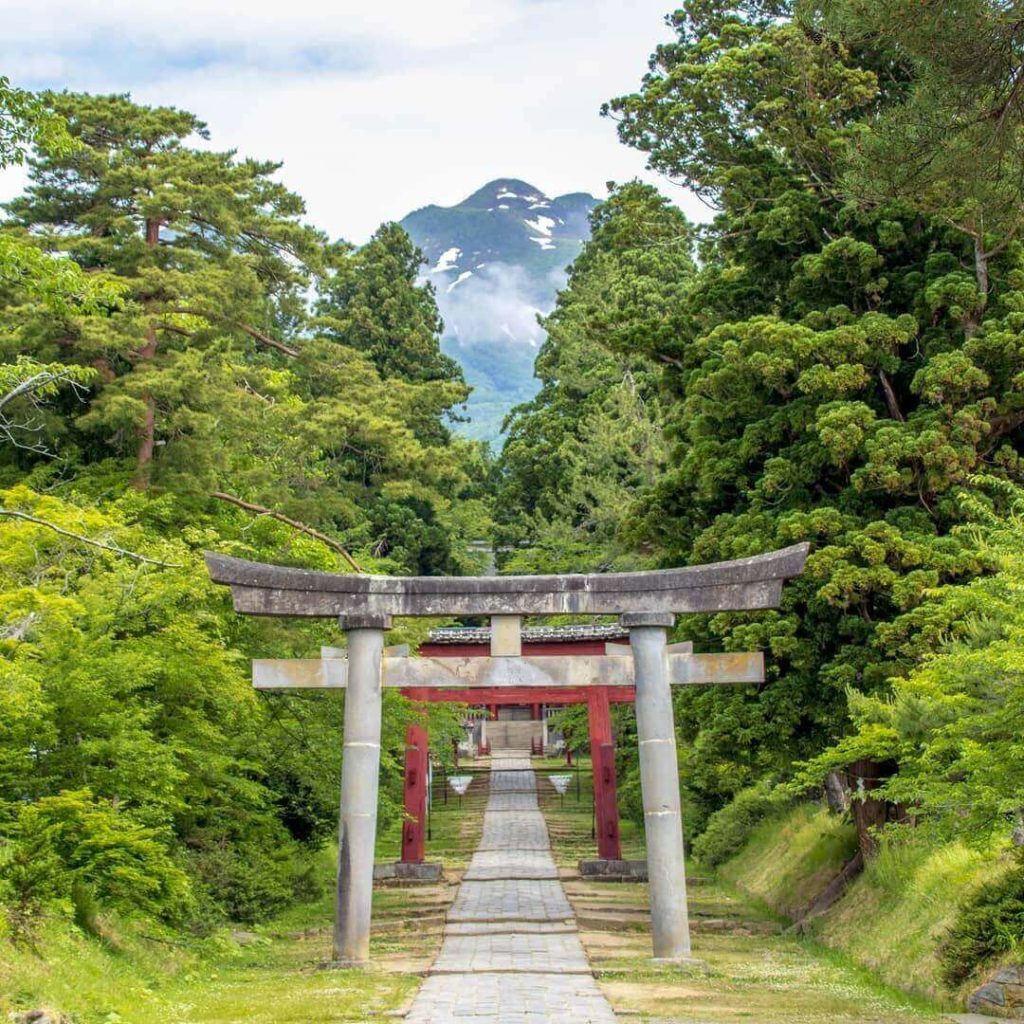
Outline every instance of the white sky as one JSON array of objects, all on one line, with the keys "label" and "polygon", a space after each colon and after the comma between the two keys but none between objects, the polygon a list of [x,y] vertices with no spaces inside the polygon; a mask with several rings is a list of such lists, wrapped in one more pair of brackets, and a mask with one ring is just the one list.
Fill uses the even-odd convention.
[{"label": "white sky", "polygon": [[[694,218],[707,218],[698,200],[659,176],[644,172],[644,155],[618,144],[612,122],[599,116],[601,102],[637,88],[654,46],[672,37],[663,20],[671,0],[345,0],[176,0],[0,0],[0,72],[22,87],[131,93],[138,102],[169,104],[192,110],[209,123],[215,148],[237,148],[243,155],[284,161],[283,180],[306,199],[310,220],[333,235],[361,243],[379,223],[429,203],[454,204],[493,177],[519,177],[552,195],[574,190],[605,195],[605,183],[640,176],[657,184]],[[0,175],[0,200],[17,192],[22,180],[18,171]]]}]

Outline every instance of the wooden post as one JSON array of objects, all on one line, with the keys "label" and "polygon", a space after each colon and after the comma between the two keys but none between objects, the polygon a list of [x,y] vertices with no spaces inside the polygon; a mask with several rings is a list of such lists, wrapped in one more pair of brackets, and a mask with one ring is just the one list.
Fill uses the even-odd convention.
[{"label": "wooden post", "polygon": [[601,859],[621,860],[621,852],[615,771],[614,746],[612,740],[608,688],[599,686],[588,690],[588,718],[592,764],[598,855]]},{"label": "wooden post", "polygon": [[405,818],[402,834],[401,861],[405,863],[423,863],[425,855],[425,827],[427,796],[428,758],[428,737],[426,728],[420,724],[412,724],[407,727],[404,782],[404,802]]}]

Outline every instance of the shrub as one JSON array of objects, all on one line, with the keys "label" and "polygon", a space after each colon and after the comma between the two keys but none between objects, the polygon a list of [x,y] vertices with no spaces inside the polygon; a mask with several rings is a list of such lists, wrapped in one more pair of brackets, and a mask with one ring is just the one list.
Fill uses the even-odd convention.
[{"label": "shrub", "polygon": [[709,867],[716,867],[731,858],[742,848],[753,829],[778,803],[771,798],[775,780],[767,778],[752,786],[740,791],[731,802],[710,816],[705,831],[693,841],[693,853],[701,863]]},{"label": "shrub", "polygon": [[21,808],[4,852],[5,876],[0,898],[9,906],[9,916],[27,923],[48,904],[63,904],[87,930],[93,930],[98,907],[108,907],[129,914],[148,914],[170,920],[181,918],[191,904],[190,882],[168,852],[164,838],[106,802],[95,799],[88,790],[62,792]]},{"label": "shrub", "polygon": [[1024,860],[1005,874],[981,886],[961,904],[956,918],[940,946],[939,953],[943,980],[952,987],[960,985],[980,967],[1004,954],[1024,947]]}]

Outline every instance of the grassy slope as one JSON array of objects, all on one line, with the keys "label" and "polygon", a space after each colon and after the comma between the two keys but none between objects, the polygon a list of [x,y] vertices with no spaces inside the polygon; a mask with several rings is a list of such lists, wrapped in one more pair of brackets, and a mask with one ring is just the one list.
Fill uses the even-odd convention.
[{"label": "grassy slope", "polygon": [[[150,924],[105,921],[111,943],[87,937],[65,920],[51,919],[40,928],[34,948],[15,946],[0,932],[0,1021],[12,1010],[45,1007],[73,1014],[76,1024],[307,1024],[313,1020],[327,1024],[378,1019],[402,1007],[415,991],[441,940],[441,917],[455,890],[451,885],[375,889],[371,970],[322,970],[319,965],[330,958],[334,854],[325,850],[318,868],[324,895],[314,903],[295,906],[273,921],[252,929],[258,939],[241,947],[226,934],[203,941],[162,930]],[[428,859],[440,859],[447,867],[464,867],[480,836],[487,783],[476,779],[462,802],[436,799]],[[379,839],[378,860],[395,859],[400,844],[397,828]]]},{"label": "grassy slope", "polygon": [[[741,1024],[746,1021],[773,1024],[938,1024],[939,1018],[931,1005],[881,984],[876,976],[843,955],[806,938],[783,933],[784,922],[760,900],[745,896],[722,879],[702,882],[700,867],[694,867],[689,898],[696,965],[683,967],[652,961],[647,886],[570,879],[564,883],[577,916],[588,957],[608,998],[626,1021],[635,1018],[723,1024]],[[595,856],[590,836],[589,789],[580,807],[567,793],[564,805],[540,784],[541,801],[558,864],[568,868],[579,856]],[[643,856],[642,835],[623,822],[625,856]],[[780,845],[798,838],[791,832]]]},{"label": "grassy slope", "polygon": [[[972,851],[959,844],[936,847],[912,844],[884,848],[836,905],[813,923],[813,935],[825,944],[875,972],[890,985],[949,1004],[959,1003],[961,994],[945,991],[937,975],[936,944],[951,922],[960,896],[997,869],[997,857]],[[722,877],[789,918],[807,906],[854,850],[853,830],[820,807],[804,804],[782,811],[759,824],[742,850],[719,869]]]},{"label": "grassy slope", "polygon": [[853,826],[821,813],[814,805],[804,804],[764,821],[754,830],[746,846],[720,869],[721,876],[788,918],[797,917],[825,887],[856,850],[856,835]]}]

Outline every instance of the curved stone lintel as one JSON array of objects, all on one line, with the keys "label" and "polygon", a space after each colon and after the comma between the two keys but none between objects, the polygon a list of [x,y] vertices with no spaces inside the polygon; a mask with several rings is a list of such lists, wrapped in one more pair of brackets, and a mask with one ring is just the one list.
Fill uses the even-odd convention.
[{"label": "curved stone lintel", "polygon": [[783,581],[802,573],[809,545],[800,544],[754,557],[675,569],[625,573],[531,576],[457,577],[388,577],[321,572],[257,563],[206,552],[206,563],[213,581],[231,586],[236,611],[257,615],[318,617],[378,615],[424,616],[479,615],[675,613],[771,608],[779,605]]}]

